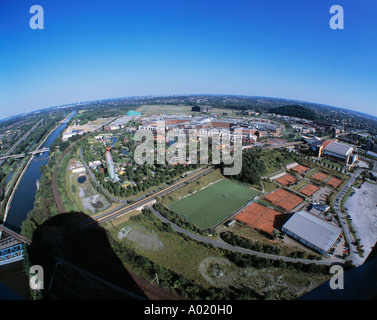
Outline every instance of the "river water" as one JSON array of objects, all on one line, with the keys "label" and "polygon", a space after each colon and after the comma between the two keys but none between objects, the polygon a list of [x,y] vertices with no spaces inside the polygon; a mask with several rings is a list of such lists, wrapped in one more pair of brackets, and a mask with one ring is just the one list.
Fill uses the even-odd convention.
[{"label": "river water", "polygon": [[[36,184],[37,179],[40,179],[42,174],[40,168],[43,165],[47,164],[49,160],[49,152],[46,152],[41,155],[35,155],[20,182],[17,190],[14,196],[4,225],[13,231],[20,232],[22,223],[26,218],[28,213],[34,208],[34,204],[37,187]],[[49,147],[51,144],[60,134],[65,128],[69,122],[64,122],[55,129],[49,136],[40,148]],[[76,111],[68,117],[69,121],[76,113]]]}]

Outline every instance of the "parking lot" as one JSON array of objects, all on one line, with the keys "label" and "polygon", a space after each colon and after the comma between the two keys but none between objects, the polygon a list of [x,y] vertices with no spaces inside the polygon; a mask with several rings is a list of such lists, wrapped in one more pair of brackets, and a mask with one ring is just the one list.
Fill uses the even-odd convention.
[{"label": "parking lot", "polygon": [[314,193],[312,197],[313,201],[316,201],[320,203],[325,203],[328,196],[332,191],[332,189],[328,187],[321,187],[318,191]]},{"label": "parking lot", "polygon": [[369,254],[372,248],[377,241],[377,185],[365,182],[360,189],[355,189],[355,193],[346,200],[345,207],[352,220],[352,225],[361,241],[361,245],[364,245],[365,257]]}]

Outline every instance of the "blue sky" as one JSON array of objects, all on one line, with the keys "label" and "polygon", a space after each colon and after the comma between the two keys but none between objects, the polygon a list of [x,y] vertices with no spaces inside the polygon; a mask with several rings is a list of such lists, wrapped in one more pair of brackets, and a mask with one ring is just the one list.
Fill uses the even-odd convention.
[{"label": "blue sky", "polygon": [[[130,96],[168,94],[237,94],[287,98],[320,103],[356,110],[377,116],[377,2],[373,0],[320,0],[268,0],[264,1],[222,0],[166,0],[162,1],[142,0],[111,0],[107,1],[89,0],[0,0],[0,118],[42,108],[81,101]],[[30,8],[35,3],[44,8],[45,30],[32,30],[29,26]],[[344,30],[333,30],[329,27],[330,7],[336,4],[344,7]]]}]

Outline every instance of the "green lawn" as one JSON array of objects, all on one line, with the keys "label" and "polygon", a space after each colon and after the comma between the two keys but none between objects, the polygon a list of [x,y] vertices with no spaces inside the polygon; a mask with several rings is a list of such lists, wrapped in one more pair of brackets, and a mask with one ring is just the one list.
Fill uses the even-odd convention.
[{"label": "green lawn", "polygon": [[221,180],[210,186],[169,205],[169,208],[187,219],[196,225],[204,229],[212,228],[220,222],[229,216],[235,211],[252,199],[258,194],[258,191],[253,190],[228,180]]}]

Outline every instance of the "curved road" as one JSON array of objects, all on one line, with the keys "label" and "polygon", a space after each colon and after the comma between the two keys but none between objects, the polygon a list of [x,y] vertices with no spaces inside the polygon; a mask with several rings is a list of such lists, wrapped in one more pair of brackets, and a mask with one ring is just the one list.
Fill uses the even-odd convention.
[{"label": "curved road", "polygon": [[[286,262],[310,264],[331,265],[335,263],[344,263],[344,260],[338,259],[312,260],[287,257],[264,253],[244,248],[233,246],[225,242],[221,238],[217,240],[210,239],[191,232],[174,224],[163,216],[153,208],[151,208],[156,217],[165,223],[169,223],[174,230],[179,233],[182,233],[197,241],[211,244],[214,246],[234,252],[238,252],[251,255],[255,255],[262,258],[277,260],[282,260]],[[192,174],[173,185],[154,194],[136,202],[136,203],[130,205],[124,204],[111,212],[98,215],[82,222],[82,228],[90,228],[107,222],[138,208],[149,204],[159,196],[163,196],[171,192],[180,188],[187,183],[197,179],[215,169],[211,166],[210,168],[200,169],[192,173]]]},{"label": "curved road", "polygon": [[311,264],[311,263],[323,265],[331,265],[338,262],[344,262],[341,260],[338,261],[334,260],[315,260],[292,258],[288,257],[269,254],[256,251],[244,248],[233,246],[227,243],[220,238],[217,240],[210,239],[206,237],[193,233],[174,224],[163,216],[157,211],[152,207],[150,208],[155,216],[164,222],[170,224],[173,229],[178,233],[182,233],[197,241],[207,243],[217,247],[222,248],[234,252],[238,252],[250,255],[255,255],[259,257],[268,259],[277,260],[282,260],[286,262],[290,262],[295,263],[300,262],[306,264]]}]

